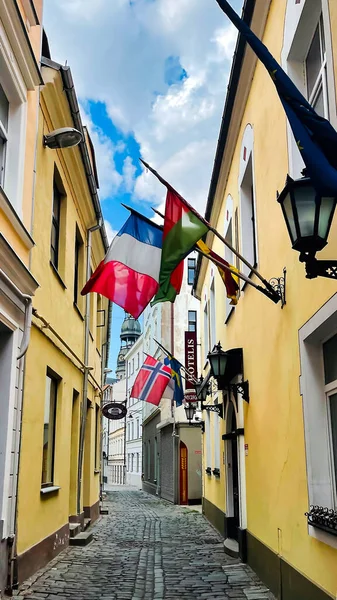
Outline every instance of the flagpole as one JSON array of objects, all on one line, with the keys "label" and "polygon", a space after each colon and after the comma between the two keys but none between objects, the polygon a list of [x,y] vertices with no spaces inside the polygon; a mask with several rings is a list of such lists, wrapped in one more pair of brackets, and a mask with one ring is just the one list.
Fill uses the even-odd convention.
[{"label": "flagpole", "polygon": [[163,185],[177,195],[180,199],[189,209],[192,212],[207,226],[210,231],[224,243],[231,251],[236,256],[258,277],[269,291],[274,295],[276,295],[275,291],[269,282],[258,272],[256,268],[251,265],[228,241],[204,218],[165,180],[159,175],[160,174],[141,158],[139,159],[145,167],[152,172]]},{"label": "flagpole", "polygon": [[157,344],[163,351],[167,356],[169,358],[174,358],[181,367],[188,377],[193,380],[193,383],[197,383],[198,382],[197,379],[189,374],[185,366],[179,361],[168,351],[154,338],[153,339]]},{"label": "flagpole", "polygon": [[[205,253],[199,248],[195,244],[194,250],[198,252],[201,255],[213,262],[222,269],[226,269],[228,271],[232,274],[238,277],[256,289],[261,292],[269,298],[271,297],[269,291],[271,287],[268,281],[268,286],[267,290],[256,284],[249,278],[240,271],[239,270],[235,270],[219,261],[216,258]],[[165,218],[163,214],[155,208],[151,207],[154,212],[163,218]],[[275,290],[273,290],[273,297],[275,294]],[[227,243],[226,245],[230,247]]]}]

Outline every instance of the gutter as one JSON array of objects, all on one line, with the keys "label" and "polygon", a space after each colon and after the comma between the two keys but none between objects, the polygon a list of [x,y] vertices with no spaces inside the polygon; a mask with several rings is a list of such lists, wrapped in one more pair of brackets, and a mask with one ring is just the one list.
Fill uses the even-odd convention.
[{"label": "gutter", "polygon": [[[229,131],[237,90],[238,83],[240,78],[243,61],[247,44],[241,33],[238,37],[233,59],[222,118],[212,174],[205,213],[205,220],[210,221],[216,190]],[[242,12],[242,19],[250,26],[254,12],[256,0],[246,0]],[[199,254],[197,262],[196,272],[192,289],[192,294],[195,295],[203,257]]]},{"label": "gutter", "polygon": [[[104,221],[99,199],[98,194],[95,176],[90,160],[87,146],[76,93],[70,67],[61,65],[43,56],[41,60],[41,65],[47,67],[60,71],[64,88],[67,98],[75,128],[82,133],[82,140],[79,145],[88,185],[95,211],[97,222]],[[108,240],[104,225],[101,226],[101,234],[104,247],[106,252],[109,247]]]}]

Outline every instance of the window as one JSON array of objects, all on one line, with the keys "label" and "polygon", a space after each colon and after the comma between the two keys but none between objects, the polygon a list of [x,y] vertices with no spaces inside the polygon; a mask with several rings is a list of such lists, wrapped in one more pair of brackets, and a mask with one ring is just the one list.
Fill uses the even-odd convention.
[{"label": "window", "polygon": [[0,84],[0,184],[3,188],[4,184],[5,171],[6,159],[6,154],[8,134],[7,135],[8,126],[9,103],[4,91]]},{"label": "window", "polygon": [[310,103],[319,115],[329,119],[327,82],[327,63],[325,42],[323,20],[321,16],[313,37],[305,62],[306,79],[307,89],[307,96]]},{"label": "window", "polygon": [[[255,204],[254,189],[253,158],[253,129],[249,123],[246,127],[243,137],[241,149],[239,185],[240,189],[240,205],[241,227],[241,249],[243,257],[255,268],[258,261],[257,253]],[[243,262],[241,269],[246,276],[250,276],[250,269]],[[232,232],[229,234],[232,236]]]},{"label": "window", "polygon": [[77,306],[79,303],[79,291],[81,290],[83,281],[83,247],[84,249],[83,241],[79,232],[78,228],[76,226],[75,243],[75,247],[74,270],[74,302]]},{"label": "window", "polygon": [[137,367],[136,367],[138,371],[139,367],[139,353],[137,353]]},{"label": "window", "polygon": [[139,453],[137,453],[136,456],[136,471],[138,474],[139,470]]},{"label": "window", "polygon": [[134,358],[132,358],[132,373],[134,373],[134,366],[135,362]]},{"label": "window", "polygon": [[210,468],[211,466],[211,421],[210,412],[208,411],[206,412],[205,425],[206,447],[206,454],[205,456],[206,468]]},{"label": "window", "polygon": [[127,426],[127,440],[130,440],[130,423],[128,423]]},{"label": "window", "polygon": [[157,469],[157,460],[158,446],[157,437],[155,437],[154,442],[154,480],[157,480],[157,474],[158,476]]},{"label": "window", "polygon": [[134,438],[134,423],[132,420],[131,425],[131,440],[135,439]]},{"label": "window", "polygon": [[60,234],[60,226],[61,208],[61,204],[62,196],[57,186],[56,182],[54,177],[53,188],[53,195],[52,218],[51,245],[51,261],[55,268],[58,269],[59,263],[59,256]]},{"label": "window", "polygon": [[205,302],[204,313],[204,362],[208,361],[207,360],[207,356],[209,352],[210,342],[209,338],[210,334],[209,327],[209,302]]},{"label": "window", "polygon": [[194,258],[188,258],[188,283],[189,285],[193,285],[195,276],[196,264],[196,259]]},{"label": "window", "polygon": [[337,493],[337,335],[335,335],[323,344],[324,371],[325,389],[327,403],[329,438],[331,453],[331,465],[334,478],[335,498]]},{"label": "window", "polygon": [[210,288],[210,316],[209,314],[210,320],[210,348],[213,349],[213,348],[216,343],[216,317],[215,310],[216,312],[215,299],[215,286],[214,277]]},{"label": "window", "polygon": [[188,311],[188,331],[195,332],[196,332],[197,320],[197,312],[195,311]]},{"label": "window", "polygon": [[130,453],[128,453],[127,458],[128,459],[127,462],[127,469],[129,473],[130,471],[131,461],[131,457]]},{"label": "window", "polygon": [[[233,228],[232,219],[230,219],[225,237],[226,241],[233,247]],[[234,255],[232,251],[225,245],[225,259],[229,264],[234,265]],[[226,297],[226,321],[234,309],[234,306],[230,304],[232,300]],[[237,215],[237,211],[235,214]],[[225,292],[226,294],[226,289]]]},{"label": "window", "polygon": [[218,414],[214,413],[213,414],[213,428],[214,450],[214,468],[216,469],[220,469],[220,459],[221,461],[220,452],[220,418]]},{"label": "window", "polygon": [[46,392],[45,399],[44,420],[43,443],[42,470],[42,476],[41,480],[42,486],[52,485],[54,482],[54,469],[55,447],[56,411],[58,379],[47,372],[46,381]]},{"label": "window", "polygon": [[139,434],[139,419],[137,419],[136,422],[136,438],[138,439],[140,437]]},{"label": "window", "polygon": [[132,452],[131,457],[131,472],[133,472],[133,465],[134,459],[134,455]]},{"label": "window", "polygon": [[147,479],[150,480],[151,472],[151,445],[150,440],[148,440],[147,451]]}]

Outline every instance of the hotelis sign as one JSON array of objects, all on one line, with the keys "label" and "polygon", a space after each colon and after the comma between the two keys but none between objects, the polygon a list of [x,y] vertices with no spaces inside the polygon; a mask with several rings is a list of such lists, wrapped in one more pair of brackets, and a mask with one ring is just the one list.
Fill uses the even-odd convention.
[{"label": "hotelis sign", "polygon": [[197,378],[197,347],[196,332],[185,331],[185,366],[186,370],[185,377],[185,400],[188,402],[194,402],[198,401],[195,391],[194,382]]}]

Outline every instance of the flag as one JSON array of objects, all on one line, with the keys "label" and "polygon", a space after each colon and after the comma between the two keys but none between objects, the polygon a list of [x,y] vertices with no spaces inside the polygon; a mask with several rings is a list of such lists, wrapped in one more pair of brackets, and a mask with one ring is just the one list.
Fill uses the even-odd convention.
[{"label": "flag", "polygon": [[337,133],[328,120],[318,115],[274,58],[266,47],[231,7],[227,0],[217,0],[220,7],[244,37],[255,53],[267,69],[275,85],[286,114],[300,152],[307,169],[307,174],[311,179],[318,193],[328,196],[337,196]]},{"label": "flag", "polygon": [[108,298],[134,317],[138,318],[158,290],[163,233],[162,228],[130,208],[132,212],[124,225],[113,240],[104,260],[99,265],[81,292],[82,296],[91,292],[97,292]]},{"label": "flag", "polygon": [[167,366],[158,361],[151,356],[147,356],[145,361],[140,370],[136,378],[130,394],[130,397],[154,404],[154,405],[158,406],[168,384],[171,379],[171,369]]},{"label": "flag", "polygon": [[194,244],[208,232],[210,226],[187,202],[184,198],[149,165],[144,160],[140,159],[144,166],[152,172],[167,189],[164,223],[163,243],[159,279],[159,289],[151,305],[153,305],[159,302],[169,301],[174,302],[176,295],[180,293],[183,275],[183,259],[193,250]]},{"label": "flag", "polygon": [[239,286],[238,284],[239,278],[225,268],[221,268],[221,267],[218,263],[222,263],[226,267],[230,267],[234,271],[238,273],[239,271],[237,268],[231,265],[212,250],[200,239],[197,243],[197,247],[205,254],[207,255],[210,260],[214,259],[217,261],[216,265],[218,269],[220,275],[224,283],[226,288],[227,298],[231,299],[230,305],[236,305],[238,301],[239,291]]},{"label": "flag", "polygon": [[177,407],[181,406],[183,402],[184,394],[180,369],[180,363],[173,357],[172,356],[164,358],[164,364],[168,366],[171,370],[171,376],[174,383],[174,392],[173,399],[175,402]]}]

